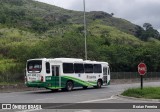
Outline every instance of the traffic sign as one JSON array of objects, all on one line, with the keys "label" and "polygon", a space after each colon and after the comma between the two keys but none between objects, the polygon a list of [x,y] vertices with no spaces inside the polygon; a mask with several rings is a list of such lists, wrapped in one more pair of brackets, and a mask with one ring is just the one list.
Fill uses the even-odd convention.
[{"label": "traffic sign", "polygon": [[145,63],[140,63],[138,66],[138,73],[140,74],[141,78],[141,89],[143,89],[143,75],[145,75],[147,71],[147,67]]},{"label": "traffic sign", "polygon": [[138,73],[141,75],[145,75],[147,71],[147,67],[145,63],[140,63],[138,66]]}]

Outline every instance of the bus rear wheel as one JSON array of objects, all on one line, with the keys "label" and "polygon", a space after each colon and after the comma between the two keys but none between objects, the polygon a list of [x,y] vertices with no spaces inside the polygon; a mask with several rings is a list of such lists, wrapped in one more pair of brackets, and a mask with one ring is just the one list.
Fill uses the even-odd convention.
[{"label": "bus rear wheel", "polygon": [[66,84],[66,90],[68,91],[72,91],[74,86],[72,81],[68,81]]}]

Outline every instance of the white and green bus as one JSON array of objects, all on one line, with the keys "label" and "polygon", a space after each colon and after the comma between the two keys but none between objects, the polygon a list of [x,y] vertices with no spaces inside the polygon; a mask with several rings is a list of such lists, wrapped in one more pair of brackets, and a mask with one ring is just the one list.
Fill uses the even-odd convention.
[{"label": "white and green bus", "polygon": [[26,69],[25,80],[25,84],[29,87],[33,87],[44,88],[52,90],[64,89],[65,90],[70,91],[75,87],[84,87],[82,88],[92,87],[101,88],[102,85],[109,85],[110,83],[110,71],[109,64],[106,62],[102,62],[86,60],[73,58],[60,58],[48,59],[44,58],[42,59],[31,59],[27,60]]}]

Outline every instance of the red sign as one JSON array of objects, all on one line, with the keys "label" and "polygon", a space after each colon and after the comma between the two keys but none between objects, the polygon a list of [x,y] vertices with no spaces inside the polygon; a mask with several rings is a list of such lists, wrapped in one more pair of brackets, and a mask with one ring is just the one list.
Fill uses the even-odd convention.
[{"label": "red sign", "polygon": [[145,75],[145,74],[147,71],[147,65],[146,67],[145,63],[140,63],[138,66],[138,73],[141,75]]}]

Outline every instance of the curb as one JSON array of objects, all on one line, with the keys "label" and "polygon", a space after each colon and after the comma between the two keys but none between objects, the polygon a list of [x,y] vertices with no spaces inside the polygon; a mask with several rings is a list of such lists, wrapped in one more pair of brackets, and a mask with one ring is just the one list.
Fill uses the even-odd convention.
[{"label": "curb", "polygon": [[135,100],[148,101],[154,101],[159,103],[160,101],[160,99],[151,99],[139,98],[131,97],[120,95],[115,95],[118,97],[128,99]]}]

